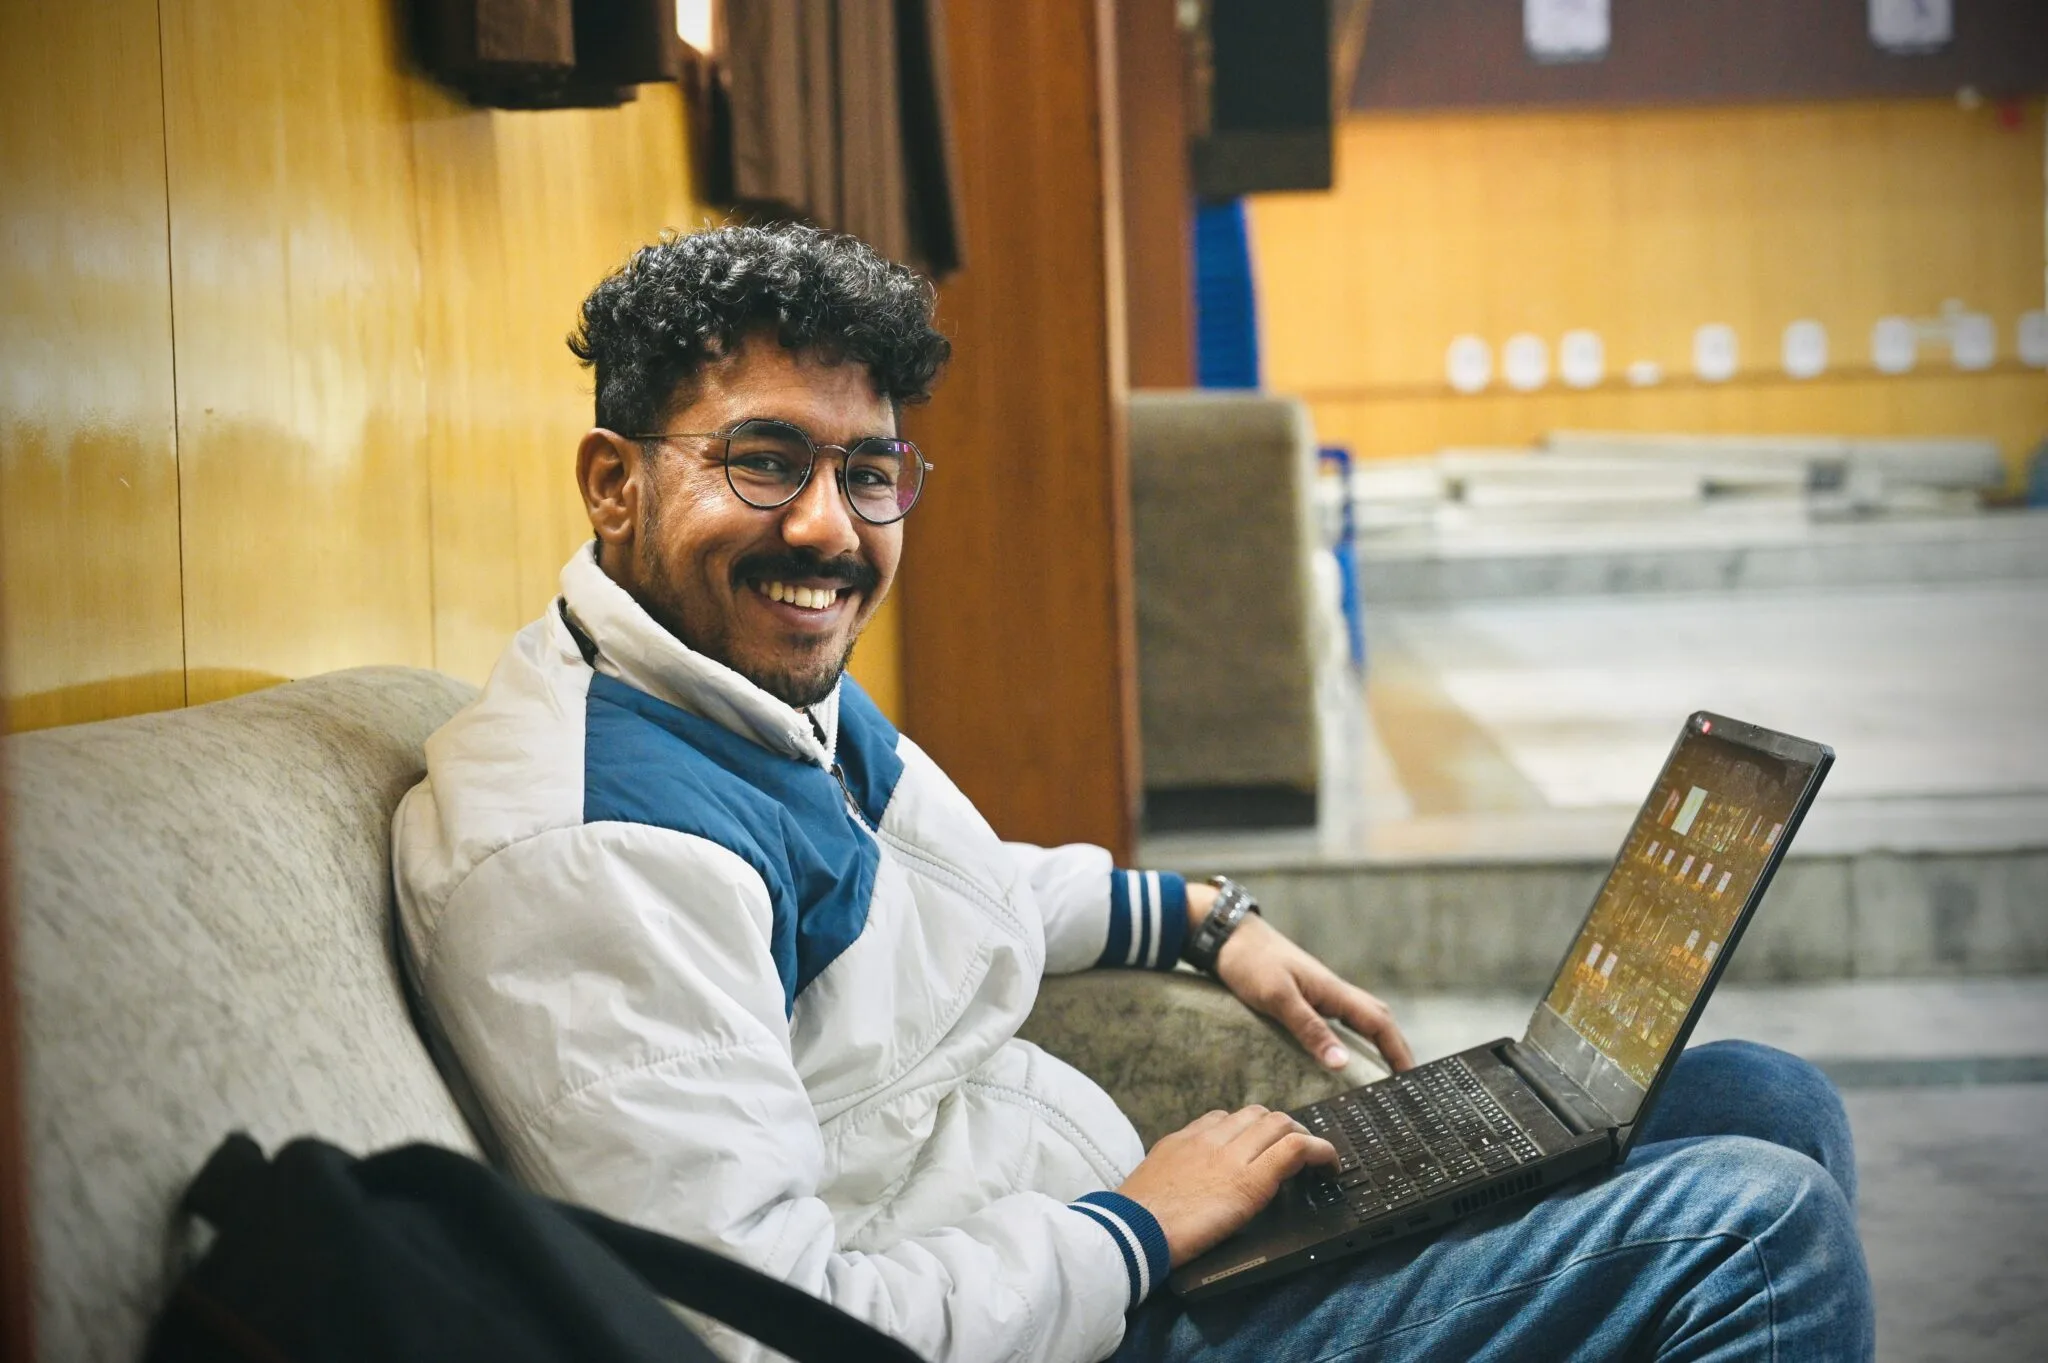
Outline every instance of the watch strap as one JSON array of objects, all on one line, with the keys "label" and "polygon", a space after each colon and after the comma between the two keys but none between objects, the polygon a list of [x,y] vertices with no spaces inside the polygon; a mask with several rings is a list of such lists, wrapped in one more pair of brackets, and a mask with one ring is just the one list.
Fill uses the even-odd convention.
[{"label": "watch strap", "polygon": [[1214,975],[1219,952],[1247,914],[1259,912],[1257,902],[1244,887],[1224,876],[1216,876],[1209,882],[1218,889],[1218,897],[1207,915],[1183,948],[1182,959],[1207,974]]}]

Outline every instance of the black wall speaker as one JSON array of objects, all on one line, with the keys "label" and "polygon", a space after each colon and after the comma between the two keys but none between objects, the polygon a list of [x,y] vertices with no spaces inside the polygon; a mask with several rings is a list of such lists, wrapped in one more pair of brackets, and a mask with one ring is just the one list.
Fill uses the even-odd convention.
[{"label": "black wall speaker", "polygon": [[1198,109],[1191,158],[1194,187],[1200,196],[1218,198],[1265,191],[1330,189],[1334,168],[1333,0],[1207,0],[1203,32],[1195,42],[1196,89],[1206,95],[1206,109]]}]

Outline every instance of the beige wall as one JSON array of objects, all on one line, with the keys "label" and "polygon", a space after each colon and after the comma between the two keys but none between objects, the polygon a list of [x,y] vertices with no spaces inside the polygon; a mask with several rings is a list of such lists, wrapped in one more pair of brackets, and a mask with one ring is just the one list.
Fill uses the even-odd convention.
[{"label": "beige wall", "polygon": [[[1936,101],[1353,118],[1341,130],[1336,192],[1258,199],[1252,221],[1267,385],[1311,398],[1321,436],[1367,455],[1414,454],[1453,444],[1525,444],[1556,428],[1991,435],[2015,464],[2048,430],[2048,373],[2020,368],[2013,343],[2018,315],[2043,305],[2043,104],[2035,99],[2006,127],[1996,109]],[[1870,370],[1870,329],[1881,315],[1934,316],[1948,298],[1992,315],[1999,333],[1999,362],[1984,374],[1957,374],[1945,354],[1925,349],[1912,376],[1883,377]],[[1519,330],[1541,334],[1552,348],[1552,382],[1538,394],[1513,394],[1499,380],[1499,346]],[[1583,326],[1604,338],[1609,381],[1583,394],[1561,387],[1554,371],[1558,336]],[[1795,383],[1778,372],[1782,328],[1800,317],[1821,320],[1830,335],[1830,373]],[[1693,328],[1714,321],[1734,327],[1741,347],[1741,373],[1711,387],[1690,381]],[[1483,336],[1496,350],[1495,383],[1482,395],[1459,396],[1444,381],[1445,348],[1461,332]],[[1664,383],[1636,390],[1621,378],[1622,367],[1640,358],[1662,366]]]},{"label": "beige wall", "polygon": [[[17,729],[205,701],[278,680],[371,661],[432,666],[479,682],[508,635],[547,606],[559,566],[588,532],[571,478],[574,443],[590,421],[589,381],[562,344],[584,292],[637,244],[709,220],[691,189],[682,105],[674,86],[650,86],[621,110],[512,113],[471,109],[409,71],[388,0],[282,5],[263,0],[82,0],[62,5],[9,5],[0,24],[0,347],[0,591],[4,591],[7,721]],[[886,709],[899,708],[893,616],[879,622],[856,667]]]}]

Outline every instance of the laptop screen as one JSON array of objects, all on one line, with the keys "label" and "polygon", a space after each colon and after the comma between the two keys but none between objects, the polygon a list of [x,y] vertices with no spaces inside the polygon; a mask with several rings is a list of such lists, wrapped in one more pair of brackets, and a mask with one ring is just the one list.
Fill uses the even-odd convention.
[{"label": "laptop screen", "polygon": [[1762,880],[1781,852],[1826,749],[1698,714],[1688,724],[1625,839],[1621,853],[1532,1023],[1528,1039],[1624,1124],[1632,1121]]}]

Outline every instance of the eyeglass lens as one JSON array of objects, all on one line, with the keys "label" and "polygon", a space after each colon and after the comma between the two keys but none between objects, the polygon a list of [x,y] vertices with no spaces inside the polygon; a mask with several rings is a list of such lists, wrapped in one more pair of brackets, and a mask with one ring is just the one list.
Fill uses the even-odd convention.
[{"label": "eyeglass lens", "polygon": [[[816,450],[805,431],[784,422],[755,419],[742,423],[728,436],[726,462],[728,480],[736,495],[757,508],[772,509],[790,502],[801,491],[815,462]],[[917,500],[925,467],[918,448],[908,440],[873,437],[858,442],[844,453],[842,484],[853,512],[870,523],[887,524],[902,518]]]}]

